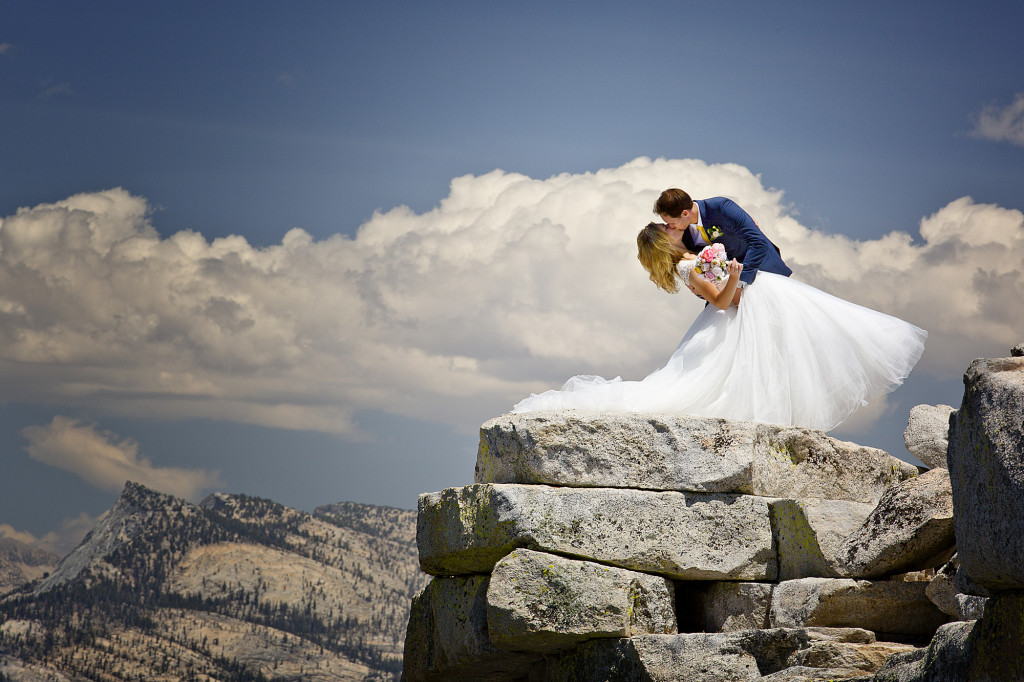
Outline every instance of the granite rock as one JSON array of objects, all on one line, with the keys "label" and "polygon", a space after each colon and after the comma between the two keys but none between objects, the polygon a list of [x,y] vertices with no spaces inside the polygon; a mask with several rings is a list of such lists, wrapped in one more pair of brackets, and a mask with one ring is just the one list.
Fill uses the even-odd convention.
[{"label": "granite rock", "polygon": [[769,619],[771,627],[791,627],[816,626],[864,628],[873,632],[916,637],[931,636],[939,625],[946,621],[946,616],[926,597],[927,582],[877,581],[819,578],[805,578],[778,583],[773,592]]},{"label": "granite rock", "polygon": [[1020,644],[1024,639],[1024,591],[1007,591],[994,596],[986,603],[983,616],[977,620],[952,622],[939,628],[924,653],[916,656],[893,656],[875,677],[876,682],[959,682],[963,680],[1024,680],[1024,652]]},{"label": "granite rock", "polygon": [[951,421],[949,453],[948,457],[953,499],[958,554],[961,566],[973,583],[989,590],[1024,590],[1024,459],[1021,455],[1024,451],[1024,356],[1012,358],[975,360],[964,375],[965,393],[961,407]]},{"label": "granite rock", "polygon": [[860,670],[851,668],[817,668],[806,666],[793,666],[775,673],[761,677],[761,682],[835,682],[841,680],[845,682],[870,682],[871,677]]},{"label": "granite rock", "polygon": [[917,467],[890,455],[882,450],[836,439],[816,430],[768,425],[759,425],[758,438],[755,445],[753,494],[773,497],[794,499],[817,498],[876,504],[890,486],[918,475]]},{"label": "granite rock", "polygon": [[942,611],[955,620],[975,620],[981,617],[987,598],[970,594],[964,594],[956,587],[956,574],[959,567],[958,557],[954,555],[950,560],[938,570],[926,589],[926,596]]},{"label": "granite rock", "polygon": [[670,491],[740,493],[776,497],[814,497],[875,503],[889,484],[916,475],[918,469],[880,450],[834,439],[820,431],[714,418],[605,412],[544,411],[519,414],[505,414],[482,425],[475,476],[476,483],[544,484],[577,487],[615,487]]},{"label": "granite rock", "polygon": [[547,682],[577,682],[583,680],[719,682],[724,681],[761,680],[763,675],[784,674],[796,653],[824,642],[854,642],[867,646],[874,642],[872,635],[866,631],[829,628],[770,628],[721,633],[690,633],[675,635],[649,635],[617,640],[593,640],[562,656],[548,671]]},{"label": "granite rock", "polygon": [[840,642],[817,642],[793,654],[788,661],[793,666],[823,669],[845,669],[855,674],[873,673],[880,669],[887,659],[894,654],[916,650],[918,647],[908,644],[888,642],[858,643]]},{"label": "granite rock", "polygon": [[841,572],[848,577],[878,578],[889,575],[937,567],[945,563],[953,553],[955,546],[952,493],[947,469],[932,469],[919,476],[902,482],[891,487],[859,528],[846,538],[838,554],[842,564]]},{"label": "granite rock", "polygon": [[434,578],[413,600],[405,643],[403,679],[409,682],[510,681],[524,678],[542,659],[540,655],[503,651],[491,644],[487,628],[486,607],[488,575],[450,578]]},{"label": "granite rock", "polygon": [[692,627],[703,632],[726,632],[767,628],[773,583],[730,581],[714,581],[710,582],[678,582],[677,590],[681,606],[693,620]]},{"label": "granite rock", "polygon": [[[926,648],[896,654],[889,658],[872,678],[872,682],[962,682],[973,679],[967,676],[968,643],[971,633],[975,627],[976,621],[957,621],[940,626]],[[1009,680],[1013,678],[993,678]]]},{"label": "granite rock", "polygon": [[956,619],[965,621],[968,620],[977,620],[983,617],[984,611],[989,598],[973,595],[959,593],[954,596],[957,606]]},{"label": "granite rock", "polygon": [[1024,640],[1024,591],[1015,590],[1000,593],[988,599],[985,604],[983,616],[975,622],[975,626],[967,642],[967,680],[1024,680],[1024,649],[1021,645]]},{"label": "granite rock", "polygon": [[546,682],[575,682],[597,680],[632,682],[677,682],[684,679],[690,682],[755,682],[762,678],[753,655],[725,639],[722,635],[697,633],[686,635],[652,635],[612,640],[596,640],[582,645],[549,667]]},{"label": "granite rock", "polygon": [[605,412],[544,411],[519,414],[507,414],[484,423],[481,428],[475,478],[476,483],[510,483],[543,484],[579,487],[613,487],[694,492],[753,493],[750,478],[753,447],[758,425],[748,422],[679,416]]},{"label": "granite rock", "polygon": [[808,577],[843,577],[848,575],[844,563],[836,556],[843,548],[843,541],[862,525],[874,508],[872,504],[837,500],[824,500],[813,498],[775,500],[769,503],[773,528],[777,544],[779,559],[778,580],[787,580]]},{"label": "granite rock", "polygon": [[639,490],[559,488],[539,485],[478,484],[420,495],[417,539],[422,569],[437,576],[489,572],[498,560],[519,546],[682,580],[774,580],[777,565],[766,500],[756,496],[643,491]]},{"label": "granite rock", "polygon": [[569,648],[589,639],[601,637],[628,637],[640,634],[676,634],[673,584],[664,578],[590,562],[567,559],[559,556],[518,548],[498,562],[491,575],[487,596],[487,617],[490,640],[497,648],[548,653]]},{"label": "granite rock", "polygon": [[904,432],[904,442],[908,451],[929,468],[946,468],[948,437],[950,415],[956,411],[954,407],[947,405],[918,405],[910,409],[908,424]]}]

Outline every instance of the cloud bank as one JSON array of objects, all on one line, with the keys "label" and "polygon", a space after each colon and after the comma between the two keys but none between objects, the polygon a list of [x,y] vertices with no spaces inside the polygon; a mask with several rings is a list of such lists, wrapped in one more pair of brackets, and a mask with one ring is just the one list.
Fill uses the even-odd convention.
[{"label": "cloud bank", "polygon": [[764,187],[757,176],[741,165],[640,158],[616,168],[537,179],[501,171],[453,179],[449,193],[434,210],[418,214],[403,206],[376,214],[354,235],[317,240],[294,228],[277,245],[256,249],[239,236],[209,241],[194,231],[160,236],[152,225],[146,200],[117,188],[20,210],[0,223],[0,399],[89,408],[93,413],[166,418],[201,417],[358,436],[357,410],[369,409],[472,428],[531,392],[551,388],[577,372],[638,379],[665,361],[702,305],[690,295],[670,296],[656,290],[636,260],[635,233],[653,217],[651,207],[661,189],[679,185],[695,196],[729,195],[749,211],[779,247],[798,278],[841,297],[907,319],[931,332],[919,371],[946,377],[957,375],[987,347],[1005,349],[1020,341],[1024,309],[1015,303],[1024,295],[1024,214],[962,196],[912,226],[896,225],[881,239],[861,241],[808,229],[785,205],[782,192]]},{"label": "cloud bank", "polygon": [[98,520],[83,512],[76,517],[64,519],[59,529],[55,531],[51,531],[38,538],[28,531],[19,531],[9,524],[0,524],[0,538],[7,537],[21,542],[30,546],[45,550],[62,557],[67,554],[78,545],[85,536],[96,524]]},{"label": "cloud bank", "polygon": [[1024,147],[1024,93],[1018,93],[1011,104],[1002,107],[994,105],[987,106],[977,115],[973,132],[974,136],[995,141],[1004,141]]},{"label": "cloud bank", "polygon": [[71,472],[97,488],[110,491],[120,491],[129,480],[168,494],[188,499],[196,500],[203,491],[221,485],[217,475],[206,471],[155,466],[148,458],[140,455],[138,443],[131,439],[120,439],[112,432],[95,430],[97,426],[57,415],[49,425],[24,427],[21,433],[30,441],[26,449],[33,460]]}]

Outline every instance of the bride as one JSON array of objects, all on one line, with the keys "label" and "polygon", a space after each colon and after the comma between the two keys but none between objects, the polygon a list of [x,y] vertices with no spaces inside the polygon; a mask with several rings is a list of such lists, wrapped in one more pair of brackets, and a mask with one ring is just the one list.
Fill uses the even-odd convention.
[{"label": "bride", "polygon": [[738,289],[742,264],[728,258],[720,244],[711,244],[695,254],[682,247],[667,225],[652,222],[637,235],[638,258],[657,287],[674,294],[684,285],[709,303],[696,319],[665,366],[637,382],[583,375],[570,378],[561,389],[534,394],[514,405],[512,412],[569,409],[669,413],[745,420],[830,430],[845,420],[861,406],[899,386],[920,358],[928,332],[897,318],[839,299],[808,285],[771,272],[760,270],[752,284]]}]

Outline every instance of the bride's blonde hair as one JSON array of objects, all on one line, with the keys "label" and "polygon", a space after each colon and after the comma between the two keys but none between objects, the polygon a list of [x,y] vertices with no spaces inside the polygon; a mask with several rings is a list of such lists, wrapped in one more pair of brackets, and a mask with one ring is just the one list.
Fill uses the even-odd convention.
[{"label": "bride's blonde hair", "polygon": [[687,252],[673,244],[663,229],[664,225],[652,222],[642,229],[637,237],[638,259],[649,274],[650,280],[660,288],[670,293],[677,293],[679,289],[679,276],[677,270],[677,265]]}]

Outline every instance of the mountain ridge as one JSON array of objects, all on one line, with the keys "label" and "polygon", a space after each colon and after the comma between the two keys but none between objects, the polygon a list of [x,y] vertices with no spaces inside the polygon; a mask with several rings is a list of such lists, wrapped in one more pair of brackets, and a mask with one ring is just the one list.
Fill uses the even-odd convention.
[{"label": "mountain ridge", "polygon": [[60,562],[61,558],[52,552],[36,547],[17,539],[9,537],[0,537],[0,596],[30,582],[43,578],[45,574],[52,572]]},{"label": "mountain ridge", "polygon": [[35,679],[24,671],[33,666],[76,679],[194,679],[234,680],[293,679],[313,680],[398,679],[410,599],[426,581],[418,567],[415,545],[415,512],[346,502],[326,505],[309,514],[263,498],[215,493],[196,505],[128,481],[115,504],[51,574],[0,598],[0,672],[12,679]]}]

